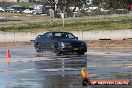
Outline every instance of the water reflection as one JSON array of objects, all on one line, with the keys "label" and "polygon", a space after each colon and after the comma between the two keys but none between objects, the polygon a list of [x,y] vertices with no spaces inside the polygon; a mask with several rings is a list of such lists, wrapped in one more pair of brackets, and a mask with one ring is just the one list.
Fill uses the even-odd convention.
[{"label": "water reflection", "polygon": [[[1,69],[0,75],[1,81],[0,79],[1,88],[4,87],[15,88],[13,87],[35,88],[66,88],[68,87],[70,83],[76,82],[79,79],[77,79],[80,75],[80,70],[82,67],[86,67],[87,63],[87,57],[86,55],[84,56],[72,56],[54,57],[36,57],[37,59],[41,58],[40,62],[39,60],[35,61],[34,60],[32,61],[30,60],[26,62],[10,62],[10,65],[4,64],[7,62],[3,62],[3,66],[2,64],[0,67],[4,66]],[[5,81],[5,83],[2,82]],[[44,59],[43,61],[42,58]],[[24,59],[26,59],[25,57]],[[6,84],[8,85],[5,85]]]},{"label": "water reflection", "polygon": [[[91,79],[132,79],[132,61],[130,53],[125,53],[125,51],[121,51],[103,50],[95,49],[91,49],[91,51],[89,50],[86,55],[80,55],[82,56],[76,55],[72,55],[56,56],[49,54],[46,55],[42,53],[41,54],[37,54],[33,52],[29,52],[33,54],[33,55],[26,56],[28,54],[26,53],[21,53],[14,51],[12,52],[17,54],[14,55],[16,56],[11,59],[10,64],[6,64],[9,62],[5,60],[0,63],[0,87],[3,88],[21,88],[19,87],[26,88],[84,88],[81,84],[81,80],[79,79],[81,76],[81,68],[84,67],[89,73],[90,80]],[[106,87],[96,87],[97,88],[108,88]],[[130,87],[121,87],[124,88],[132,88]],[[22,58],[21,58],[23,54],[24,55],[26,55]],[[18,56],[16,55],[20,55],[20,57]],[[92,87],[92,88],[96,88],[94,87]],[[115,87],[110,87],[113,88]]]},{"label": "water reflection", "polygon": [[[68,74],[68,73],[72,73],[70,74],[69,75],[74,74],[78,74],[75,72],[80,70],[80,68],[88,66],[87,65],[87,56],[85,55],[83,56],[74,56],[70,57],[72,56],[68,57],[70,56],[56,57],[49,57],[49,60],[44,60],[43,62],[43,60],[35,62],[35,69],[38,69],[43,72],[43,71],[48,73],[49,72],[54,72],[54,74],[54,76],[56,72],[57,73],[56,75],[61,75],[61,73],[64,77],[64,75],[68,75]],[[51,59],[53,60],[50,60]]]},{"label": "water reflection", "polygon": [[[35,68],[38,69],[42,69],[38,71],[38,73],[44,76],[45,80],[42,84],[43,84],[43,88],[70,88],[70,86],[68,86],[73,84],[71,83],[78,82],[79,85],[77,86],[80,88],[81,88],[81,86],[79,87],[80,83],[78,77],[79,79],[80,74],[80,70],[82,67],[86,67],[87,65],[87,56],[85,55],[83,56],[71,56],[55,57],[51,57],[48,59],[54,58],[54,60],[50,61],[41,61],[35,62]],[[71,88],[73,87],[72,85]]]}]

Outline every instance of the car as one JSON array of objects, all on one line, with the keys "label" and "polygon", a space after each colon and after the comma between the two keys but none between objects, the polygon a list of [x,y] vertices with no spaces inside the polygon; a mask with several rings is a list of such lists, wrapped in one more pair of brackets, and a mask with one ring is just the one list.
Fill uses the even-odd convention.
[{"label": "car", "polygon": [[0,12],[5,12],[3,8],[1,6],[0,8]]},{"label": "car", "polygon": [[55,55],[59,55],[67,53],[75,53],[81,55],[85,54],[86,51],[87,53],[87,46],[85,42],[80,40],[79,41],[77,36],[76,38],[72,33],[68,32],[47,32],[42,35],[38,35],[34,41],[34,46],[36,50],[36,52],[42,52],[46,50],[48,50],[52,51]]},{"label": "car", "polygon": [[34,12],[34,14],[38,15],[43,14],[43,11],[40,9],[35,9]]},{"label": "car", "polygon": [[15,11],[16,10],[11,7],[6,7],[6,11],[5,9],[6,12],[10,12],[14,13]]},{"label": "car", "polygon": [[31,10],[27,9],[22,12],[28,14],[33,14],[34,12],[34,10]]},{"label": "car", "polygon": [[115,10],[116,14],[128,14],[130,12],[126,9],[117,9]]},{"label": "car", "polygon": [[132,10],[132,4],[131,4],[129,5],[128,6],[128,10]]}]

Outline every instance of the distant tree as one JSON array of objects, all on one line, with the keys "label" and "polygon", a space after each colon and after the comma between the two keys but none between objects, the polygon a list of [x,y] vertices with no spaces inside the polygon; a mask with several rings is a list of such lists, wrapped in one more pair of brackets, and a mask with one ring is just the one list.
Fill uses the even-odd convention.
[{"label": "distant tree", "polygon": [[50,5],[53,10],[54,10],[56,16],[57,12],[65,13],[69,14],[69,7],[71,7],[71,6],[76,8],[77,7],[82,8],[83,6],[86,2],[86,0],[41,0],[41,3],[42,1],[45,5],[46,4]]},{"label": "distant tree", "polygon": [[14,3],[8,2],[0,2],[0,7],[9,6],[13,4]]},{"label": "distant tree", "polygon": [[102,4],[105,8],[110,9],[122,9],[127,8],[128,4],[128,1],[130,0],[101,0],[100,4]]}]

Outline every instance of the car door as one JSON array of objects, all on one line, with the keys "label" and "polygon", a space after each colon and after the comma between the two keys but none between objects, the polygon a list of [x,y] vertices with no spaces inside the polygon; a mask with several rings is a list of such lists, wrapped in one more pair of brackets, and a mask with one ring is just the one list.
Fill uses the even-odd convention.
[{"label": "car door", "polygon": [[53,37],[53,33],[51,32],[52,33],[48,33],[47,38],[47,50],[51,50],[52,48]]},{"label": "car door", "polygon": [[41,37],[36,40],[40,42],[37,43],[40,43],[38,44],[41,49],[47,50],[49,47],[49,43],[50,37],[49,33],[45,33],[44,35],[40,36]]},{"label": "car door", "polygon": [[48,32],[44,41],[45,43],[44,44],[46,48],[46,50],[51,50],[52,48],[52,44],[53,38],[52,37],[52,33],[49,32],[49,34]]}]

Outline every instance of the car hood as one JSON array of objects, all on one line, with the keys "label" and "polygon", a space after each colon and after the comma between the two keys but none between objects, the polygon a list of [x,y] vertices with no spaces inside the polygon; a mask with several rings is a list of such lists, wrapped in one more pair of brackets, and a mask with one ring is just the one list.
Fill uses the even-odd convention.
[{"label": "car hood", "polygon": [[58,41],[68,43],[83,43],[81,42],[85,43],[84,42],[80,40],[70,39],[61,39]]}]

